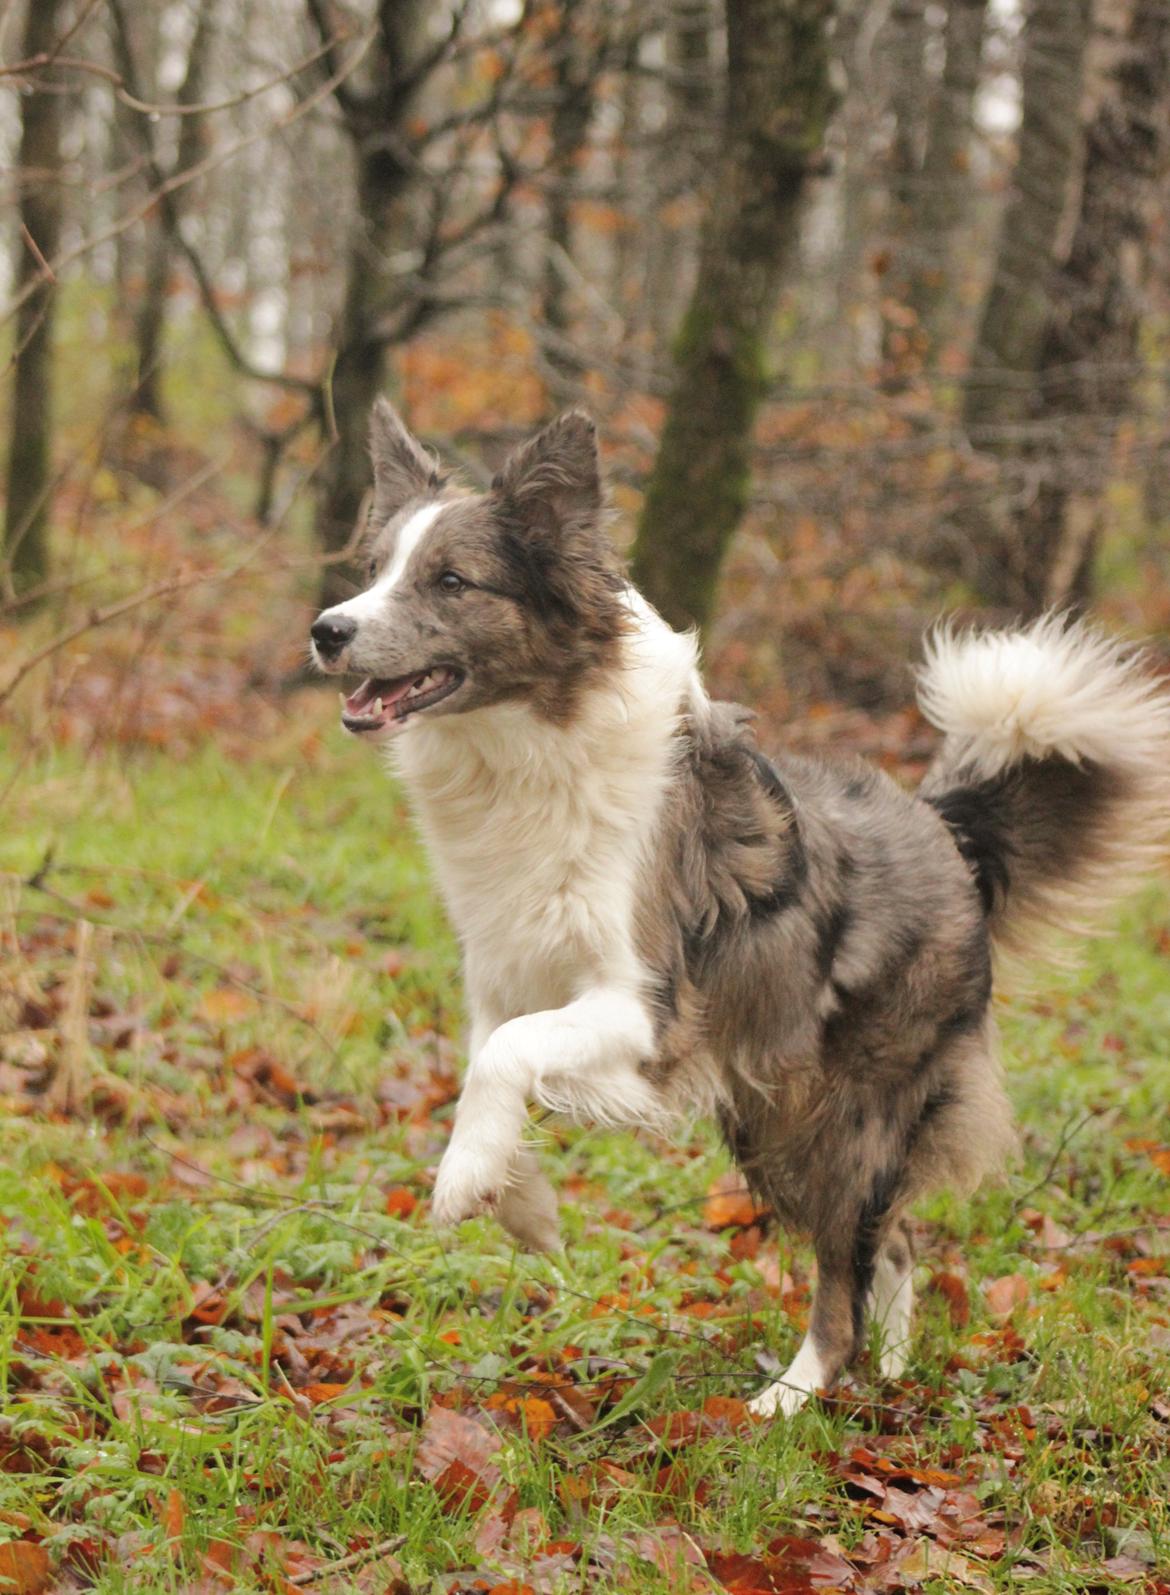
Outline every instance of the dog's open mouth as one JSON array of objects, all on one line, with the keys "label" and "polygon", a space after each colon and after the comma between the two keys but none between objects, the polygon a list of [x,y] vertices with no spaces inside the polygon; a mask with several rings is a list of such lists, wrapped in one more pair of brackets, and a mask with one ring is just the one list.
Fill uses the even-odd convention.
[{"label": "dog's open mouth", "polygon": [[452,667],[439,665],[422,672],[393,679],[368,678],[349,696],[342,699],[342,724],[348,731],[359,734],[392,727],[404,722],[412,715],[433,706],[452,694],[463,683],[464,675]]}]

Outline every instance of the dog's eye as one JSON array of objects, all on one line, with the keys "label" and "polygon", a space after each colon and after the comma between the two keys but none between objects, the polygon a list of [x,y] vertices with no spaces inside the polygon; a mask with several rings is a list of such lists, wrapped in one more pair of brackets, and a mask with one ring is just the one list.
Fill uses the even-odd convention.
[{"label": "dog's eye", "polygon": [[463,578],[454,571],[448,570],[440,574],[437,584],[444,593],[453,594],[462,590],[466,584]]},{"label": "dog's eye", "polygon": [[378,572],[378,563],[376,559],[371,559],[368,564],[367,571],[368,578],[371,582],[375,580]]}]

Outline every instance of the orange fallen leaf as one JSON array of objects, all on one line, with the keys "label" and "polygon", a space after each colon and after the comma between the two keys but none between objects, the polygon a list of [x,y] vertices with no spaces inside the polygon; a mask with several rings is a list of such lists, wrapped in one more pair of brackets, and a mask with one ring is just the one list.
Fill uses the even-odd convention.
[{"label": "orange fallen leaf", "polygon": [[743,1182],[743,1176],[735,1171],[729,1171],[716,1179],[710,1187],[703,1211],[704,1225],[709,1229],[718,1230],[734,1226],[746,1227],[767,1216],[769,1208],[759,1206]]},{"label": "orange fallen leaf", "polygon": [[255,1012],[258,1005],[256,998],[249,993],[232,987],[223,987],[210,990],[204,994],[198,1006],[198,1014],[209,1023],[218,1024],[245,1017]]},{"label": "orange fallen leaf", "polygon": [[166,1540],[170,1542],[175,1542],[181,1539],[185,1524],[186,1512],[185,1503],[182,1493],[176,1488],[172,1487],[168,1493],[165,1504],[157,1510]]},{"label": "orange fallen leaf", "polygon": [[498,1392],[490,1397],[486,1404],[489,1409],[502,1410],[514,1414],[531,1441],[540,1442],[552,1431],[558,1420],[553,1406],[546,1400],[537,1396],[516,1396]]},{"label": "orange fallen leaf", "polygon": [[323,1382],[316,1382],[305,1385],[299,1393],[315,1405],[338,1399],[352,1387],[347,1383]]},{"label": "orange fallen leaf", "polygon": [[404,1219],[410,1216],[415,1210],[418,1204],[418,1198],[406,1186],[395,1186],[386,1193],[385,1208],[389,1215]]},{"label": "orange fallen leaf", "polygon": [[929,1291],[942,1297],[946,1305],[951,1324],[955,1329],[965,1328],[970,1318],[970,1302],[966,1283],[960,1276],[943,1271],[933,1274],[927,1286]]},{"label": "orange fallen leaf", "polygon": [[1006,1319],[1029,1298],[1031,1288],[1029,1280],[1023,1275],[1017,1273],[999,1277],[986,1283],[983,1288],[988,1311],[993,1318]]},{"label": "orange fallen leaf", "polygon": [[25,1540],[13,1540],[0,1545],[0,1587],[10,1595],[39,1595],[50,1587],[53,1577],[49,1556],[41,1545]]}]

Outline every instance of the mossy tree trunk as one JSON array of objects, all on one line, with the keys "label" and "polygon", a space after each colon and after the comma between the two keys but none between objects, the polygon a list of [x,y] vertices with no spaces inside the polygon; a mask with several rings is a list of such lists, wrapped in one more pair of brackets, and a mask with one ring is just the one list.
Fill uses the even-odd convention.
[{"label": "mossy tree trunk", "polygon": [[[57,254],[62,215],[60,142],[65,95],[50,66],[33,69],[29,92],[23,97],[18,177],[20,237],[16,275],[17,291],[41,279],[39,289],[22,302],[17,315],[2,570],[7,585],[16,593],[29,592],[43,584],[50,568],[47,535],[51,481],[53,324],[56,301],[56,281],[43,265]],[[34,0],[28,6],[20,59],[50,58],[66,17],[67,0]]]},{"label": "mossy tree trunk", "polygon": [[1170,132],[1170,16],[1163,0],[1136,0],[1084,141],[1085,152],[1076,225],[1068,255],[1054,280],[1048,326],[1041,352],[1036,411],[1039,436],[1034,472],[1035,488],[1017,522],[1018,571],[1025,604],[1030,608],[1083,603],[1090,597],[1104,491],[1110,477],[1118,426],[1132,409],[1139,364],[1139,339],[1150,273],[1154,230],[1160,228]]},{"label": "mossy tree trunk", "polygon": [[[163,203],[173,207],[175,219],[169,224],[160,211],[150,222],[144,290],[135,317],[134,333],[136,380],[129,402],[131,410],[162,422],[165,413],[162,386],[167,302],[173,252],[172,234],[188,196],[169,195]],[[192,108],[202,101],[214,25],[215,0],[201,0],[188,52],[184,75],[177,94],[177,104]],[[190,169],[200,156],[204,138],[204,120],[198,113],[180,117],[176,154],[169,178]],[[131,49],[128,35],[116,30],[116,40],[123,51]]]},{"label": "mossy tree trunk", "polygon": [[833,104],[828,37],[833,0],[727,0],[728,57],[725,131],[711,207],[704,230],[696,287],[677,340],[675,381],[633,552],[633,578],[673,626],[707,625],[713,611],[721,563],[748,501],[752,428],[764,387],[764,343],[778,293],[794,259],[800,203],[811,167],[818,157]]},{"label": "mossy tree trunk", "polygon": [[1036,0],[1027,17],[1022,76],[1022,116],[1012,191],[1003,217],[995,269],[983,308],[969,372],[962,421],[970,442],[994,468],[999,483],[961,516],[957,535],[943,563],[969,583],[984,602],[1006,608],[1028,607],[1012,508],[1034,439],[1038,373],[1050,320],[1061,233],[1066,221],[1070,191],[1081,170],[1082,101],[1092,0]]},{"label": "mossy tree trunk", "polygon": [[909,301],[917,316],[918,339],[924,357],[935,356],[946,332],[953,244],[967,214],[973,193],[969,159],[988,0],[948,0],[945,25],[945,62],[942,82],[929,116],[921,171],[910,220],[914,258]]},{"label": "mossy tree trunk", "polygon": [[[329,607],[352,593],[356,572],[335,558],[351,541],[371,479],[367,439],[370,411],[382,388],[386,366],[386,340],[380,324],[394,300],[393,274],[388,263],[395,233],[402,220],[402,205],[414,181],[409,146],[403,132],[420,80],[417,70],[422,28],[427,9],[422,0],[383,0],[378,9],[379,27],[370,68],[360,83],[348,82],[335,93],[356,161],[356,201],[346,259],[346,286],[336,339],[337,356],[332,379],[332,409],[339,435],[323,470],[315,528],[321,551],[335,559],[323,567],[319,596],[320,607]],[[322,8],[311,0],[309,9],[324,41],[330,29]]]},{"label": "mossy tree trunk", "polygon": [[550,126],[551,142],[546,181],[546,246],[542,290],[543,323],[553,336],[546,354],[552,376],[551,387],[558,397],[568,396],[581,373],[581,363],[570,345],[573,328],[571,287],[568,278],[572,257],[572,209],[592,118],[594,86],[599,68],[598,52],[588,36],[592,18],[568,4],[561,9],[557,35],[552,44],[552,68],[555,94]]}]

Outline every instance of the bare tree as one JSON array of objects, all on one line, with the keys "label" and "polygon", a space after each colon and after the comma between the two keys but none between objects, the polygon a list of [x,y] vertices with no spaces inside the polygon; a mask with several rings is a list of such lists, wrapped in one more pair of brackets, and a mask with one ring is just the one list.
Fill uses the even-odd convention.
[{"label": "bare tree", "polygon": [[1025,604],[1030,608],[1084,601],[1090,596],[1093,562],[1101,525],[1103,492],[1109,477],[1118,425],[1131,410],[1140,369],[1139,336],[1146,307],[1154,229],[1160,225],[1170,130],[1170,18],[1164,0],[1134,0],[1127,27],[1122,6],[1111,0],[1110,33],[1117,39],[1097,109],[1086,131],[1079,208],[1071,246],[1052,286],[1048,323],[1038,367],[1036,486],[1018,519],[1013,565]]},{"label": "bare tree", "polygon": [[1066,214],[1071,184],[1078,171],[1085,58],[1092,0],[1036,0],[1026,20],[1022,119],[1012,193],[1002,221],[995,271],[983,310],[974,351],[963,421],[975,445],[998,441],[1005,429],[1025,418],[1030,404],[1030,378],[1034,375],[1048,322],[1051,288],[1060,225]]},{"label": "bare tree", "polygon": [[[345,290],[334,342],[336,352],[330,389],[337,439],[323,474],[317,517],[318,542],[325,554],[336,555],[351,541],[369,481],[366,435],[367,417],[384,381],[387,348],[407,340],[444,307],[431,290],[442,257],[503,213],[509,182],[505,173],[481,209],[454,228],[449,215],[446,180],[425,182],[426,211],[407,229],[406,200],[428,175],[407,123],[428,79],[447,58],[467,16],[468,0],[458,0],[439,34],[434,27],[434,10],[422,0],[380,0],[376,13],[377,31],[369,62],[361,77],[338,82],[334,93],[353,152],[356,170],[354,215],[345,255]],[[320,603],[330,605],[350,590],[351,573],[335,560],[325,567]],[[324,0],[305,0],[323,44],[331,38],[331,21]],[[393,259],[395,246],[412,259],[409,270]]]},{"label": "bare tree", "polygon": [[833,0],[729,0],[726,17],[728,58],[724,141],[702,244],[697,283],[678,338],[676,378],[633,552],[634,578],[672,625],[706,624],[712,614],[720,565],[748,499],[752,429],[764,388],[764,345],[777,294],[795,256],[800,206],[810,170],[819,157],[833,104],[828,37]]},{"label": "bare tree", "polygon": [[589,7],[563,4],[558,10],[555,32],[550,44],[553,83],[553,101],[551,117],[551,148],[546,179],[546,250],[543,279],[543,321],[553,335],[547,355],[554,375],[572,379],[580,370],[568,344],[571,322],[567,273],[572,261],[571,215],[578,171],[586,145],[593,109],[595,84],[605,40]]},{"label": "bare tree", "polygon": [[1049,324],[1061,229],[1066,220],[1071,188],[1080,171],[1083,95],[1091,0],[1036,0],[1027,17],[1022,75],[1022,116],[1012,191],[1003,217],[994,272],[982,312],[965,393],[962,423],[972,445],[984,455],[992,480],[988,493],[965,508],[947,559],[986,602],[1016,606],[1022,599],[1013,550],[1012,487],[1019,491],[1019,464],[1034,415],[1037,375]]},{"label": "bare tree", "polygon": [[63,212],[61,181],[61,137],[65,87],[52,65],[67,12],[67,0],[34,0],[28,7],[22,44],[22,61],[30,63],[28,92],[23,96],[18,174],[20,239],[16,284],[21,292],[35,283],[38,288],[21,299],[16,321],[16,350],[11,412],[4,547],[6,581],[16,593],[43,584],[50,564],[47,537],[51,485],[53,325],[57,294],[57,280],[44,266],[57,252]]},{"label": "bare tree", "polygon": [[[135,382],[130,398],[130,409],[161,421],[164,411],[162,394],[163,344],[174,235],[179,227],[187,194],[166,195],[160,200],[158,212],[147,221],[145,282],[135,315]],[[194,111],[203,96],[211,44],[214,36],[216,0],[196,0],[195,18],[176,104],[187,114],[180,116],[174,159],[167,168],[159,150],[155,124],[147,114],[133,116],[133,129],[145,151],[151,181],[158,186],[191,168],[199,157],[203,135],[203,120]],[[131,17],[123,0],[108,0],[114,25],[114,56],[128,88],[144,99],[147,94],[145,75],[138,60]]]},{"label": "bare tree", "polygon": [[944,34],[945,64],[941,83],[930,110],[921,168],[908,221],[914,258],[911,274],[910,304],[916,315],[923,354],[934,354],[943,336],[955,238],[965,218],[972,195],[970,176],[970,147],[988,0],[948,0]]}]

